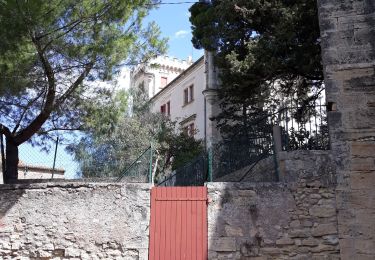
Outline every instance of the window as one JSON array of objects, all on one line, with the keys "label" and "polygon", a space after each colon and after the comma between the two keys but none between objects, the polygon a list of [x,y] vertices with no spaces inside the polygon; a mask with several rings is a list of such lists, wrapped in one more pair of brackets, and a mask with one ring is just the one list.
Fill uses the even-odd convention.
[{"label": "window", "polygon": [[189,102],[189,100],[188,89],[185,89],[184,92],[184,105],[188,104]]},{"label": "window", "polygon": [[184,89],[184,105],[186,105],[192,102],[193,100],[194,102],[194,85],[189,86],[188,88]]},{"label": "window", "polygon": [[183,127],[183,130],[182,130],[185,135],[188,135],[189,134],[189,130],[188,126]]},{"label": "window", "polygon": [[195,134],[195,126],[194,122],[191,123],[183,127],[182,132],[183,130],[183,133],[189,136],[192,136],[192,138]]},{"label": "window", "polygon": [[189,136],[194,136],[195,132],[195,127],[194,123],[190,123],[192,124],[189,124],[189,131],[188,132]]},{"label": "window", "polygon": [[163,104],[160,108],[160,110],[161,114],[165,115],[170,116],[171,107],[170,105],[170,101],[169,101],[165,104]]},{"label": "window", "polygon": [[180,125],[180,129],[182,132],[183,133],[190,136],[194,136],[197,132],[196,126],[195,124],[196,116],[197,116],[196,114],[192,114],[184,119],[179,123]]},{"label": "window", "polygon": [[161,114],[165,114],[166,112],[166,105],[164,105],[166,104],[162,105],[160,110]]},{"label": "window", "polygon": [[167,115],[170,116],[171,109],[170,102],[169,100],[166,105],[167,107]]},{"label": "window", "polygon": [[164,88],[167,84],[168,82],[167,81],[167,77],[161,77],[161,81],[160,88]]},{"label": "window", "polygon": [[194,99],[194,87],[192,84],[189,88],[190,94],[190,101],[188,102],[192,102]]}]

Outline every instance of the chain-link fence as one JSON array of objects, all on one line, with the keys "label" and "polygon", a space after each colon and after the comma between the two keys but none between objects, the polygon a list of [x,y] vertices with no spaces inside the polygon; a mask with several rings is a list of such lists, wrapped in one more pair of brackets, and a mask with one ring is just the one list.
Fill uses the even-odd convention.
[{"label": "chain-link fence", "polygon": [[19,154],[18,175],[18,179],[70,179],[77,178],[79,170],[79,164],[74,159],[72,155],[67,152],[67,144],[57,140],[49,142],[46,150],[46,146],[34,146],[28,143],[21,144],[18,148]]},{"label": "chain-link fence", "polygon": [[[75,158],[72,152],[72,141],[62,140],[57,138],[54,140],[48,141],[41,145],[33,145],[29,143],[25,143],[18,146],[19,157],[18,172],[18,179],[22,182],[29,180],[52,180],[75,179],[95,181],[115,181],[138,182],[151,182],[150,176],[152,164],[152,150],[150,146],[139,155],[135,149],[130,155],[119,153],[115,156],[109,152],[104,152],[107,150],[99,150],[104,154],[93,154],[98,151],[85,150],[85,156],[80,155],[79,159]],[[5,154],[4,157],[4,164],[0,158],[0,173],[2,174],[6,166]],[[4,141],[4,153],[7,148]]]},{"label": "chain-link fence", "polygon": [[126,168],[122,172],[117,180],[119,182],[151,182],[152,180],[153,155],[153,150],[151,145],[148,149],[147,149]]}]

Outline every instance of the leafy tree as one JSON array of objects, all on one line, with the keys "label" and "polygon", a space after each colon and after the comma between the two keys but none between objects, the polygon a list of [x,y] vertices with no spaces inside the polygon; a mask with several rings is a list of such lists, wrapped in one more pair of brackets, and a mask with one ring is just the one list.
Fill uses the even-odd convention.
[{"label": "leafy tree", "polygon": [[223,111],[218,117],[220,127],[230,133],[234,127],[242,126],[245,130],[261,114],[262,115],[280,106],[284,97],[298,100],[300,105],[307,105],[318,96],[323,88],[323,72],[321,62],[321,50],[319,42],[320,33],[319,28],[317,6],[315,1],[303,0],[213,0],[208,3],[197,3],[190,8],[193,33],[192,42],[196,48],[204,48],[215,53],[215,62],[220,71],[220,76],[222,87],[219,92]]},{"label": "leafy tree", "polygon": [[184,164],[203,151],[201,142],[196,140],[192,137],[179,132],[176,128],[176,124],[161,114],[153,114],[149,112],[146,96],[141,94],[141,88],[140,91],[130,91],[139,94],[138,98],[133,99],[133,112],[130,116],[129,109],[129,95],[124,92],[119,92],[110,98],[113,100],[103,109],[95,104],[91,104],[89,110],[92,111],[85,119],[86,122],[84,131],[84,135],[78,143],[70,146],[70,151],[74,153],[75,159],[81,164],[81,172],[84,177],[91,177],[120,176],[138,157],[142,153],[149,147],[152,141],[155,151],[154,166],[156,178],[166,174],[168,170],[177,168]]},{"label": "leafy tree", "polygon": [[147,27],[142,27],[142,21],[154,4],[155,0],[139,0],[133,1],[111,0],[102,1],[96,0],[54,0],[48,1],[40,0],[28,1],[24,0],[14,1],[2,0],[0,4],[0,72],[0,133],[6,137],[6,161],[5,182],[11,182],[17,179],[18,145],[31,140],[35,144],[42,144],[51,132],[58,130],[80,130],[84,122],[80,119],[92,111],[86,109],[85,103],[96,102],[105,90],[96,82],[109,79],[120,62],[131,63],[135,61],[144,60],[164,52],[165,48],[165,40],[159,40],[159,31],[155,24],[151,24]]}]

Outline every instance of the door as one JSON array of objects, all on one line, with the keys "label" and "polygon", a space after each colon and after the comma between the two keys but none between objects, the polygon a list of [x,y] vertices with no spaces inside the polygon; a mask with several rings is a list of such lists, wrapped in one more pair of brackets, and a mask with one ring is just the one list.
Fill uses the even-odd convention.
[{"label": "door", "polygon": [[207,187],[154,187],[151,191],[151,212],[149,260],[207,260]]}]

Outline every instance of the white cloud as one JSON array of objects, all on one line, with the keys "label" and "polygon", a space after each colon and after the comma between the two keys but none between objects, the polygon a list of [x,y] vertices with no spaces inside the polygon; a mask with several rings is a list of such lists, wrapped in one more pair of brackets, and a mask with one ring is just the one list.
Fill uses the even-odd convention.
[{"label": "white cloud", "polygon": [[184,37],[190,33],[190,32],[186,30],[180,30],[176,32],[174,36],[176,37],[174,38],[186,38]]}]

